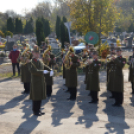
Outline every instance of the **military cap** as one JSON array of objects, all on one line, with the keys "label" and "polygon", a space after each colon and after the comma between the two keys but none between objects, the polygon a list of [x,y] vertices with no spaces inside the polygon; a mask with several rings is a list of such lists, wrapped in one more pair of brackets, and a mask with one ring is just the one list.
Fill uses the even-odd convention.
[{"label": "military cap", "polygon": [[93,55],[98,55],[98,52],[97,51],[93,51]]},{"label": "military cap", "polygon": [[26,43],[22,43],[22,46],[25,47],[27,46]]},{"label": "military cap", "polygon": [[39,47],[36,45],[34,45],[33,50],[33,52],[39,53]]},{"label": "military cap", "polygon": [[116,50],[117,52],[122,51],[120,47],[117,47]]}]

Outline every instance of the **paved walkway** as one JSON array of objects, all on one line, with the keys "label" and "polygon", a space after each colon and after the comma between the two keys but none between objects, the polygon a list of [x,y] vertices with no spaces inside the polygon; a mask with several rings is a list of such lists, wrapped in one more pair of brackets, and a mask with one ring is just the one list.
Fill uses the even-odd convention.
[{"label": "paved walkway", "polygon": [[111,106],[114,102],[114,100],[110,99],[107,100],[107,97],[111,95],[106,92],[106,83],[105,85],[106,77],[106,73],[101,71],[100,75],[100,79],[101,83],[100,84],[101,90],[99,94],[100,96],[99,103],[98,105],[92,104],[87,103],[91,98],[87,96],[89,92],[85,90],[85,85],[83,84],[84,76],[79,76],[79,81],[77,101],[75,102],[65,100],[70,95],[67,93],[65,93],[65,87],[62,86],[64,82],[61,77],[55,77],[55,83],[53,87],[53,96],[49,99],[43,101],[42,105],[42,109],[46,114],[40,117],[36,117],[32,115],[31,100],[29,100],[29,96],[21,95],[21,91],[23,91],[23,86],[20,82],[19,79],[9,80],[8,79],[0,82],[0,134],[112,134],[134,134],[134,98],[131,94],[131,87],[130,82],[129,84],[127,80],[128,76],[128,71],[124,71],[125,85],[125,92],[124,97],[125,95],[124,103],[123,107],[116,108]]}]

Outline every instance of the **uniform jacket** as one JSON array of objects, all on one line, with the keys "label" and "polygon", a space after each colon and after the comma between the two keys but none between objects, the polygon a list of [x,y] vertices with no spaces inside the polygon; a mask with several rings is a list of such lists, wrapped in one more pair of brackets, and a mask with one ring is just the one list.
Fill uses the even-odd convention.
[{"label": "uniform jacket", "polygon": [[31,83],[30,98],[31,100],[38,101],[45,99],[46,99],[46,87],[45,78],[43,72],[44,68],[49,71],[51,71],[51,70],[48,66],[44,65],[45,64],[41,61],[36,59],[32,59],[31,61],[32,62],[28,64],[29,70],[31,73]]},{"label": "uniform jacket", "polygon": [[[21,82],[26,83],[30,83],[31,81],[31,74],[28,68],[28,65],[26,64],[21,64],[20,67],[20,68]],[[30,59],[32,59],[32,54],[29,50],[28,52],[30,55]],[[21,52],[20,55],[18,59],[19,62],[21,62],[20,59],[20,58],[22,54]]]},{"label": "uniform jacket", "polygon": [[111,64],[111,68],[110,68],[108,76],[109,76],[108,80],[107,89],[114,92],[123,92],[124,87],[123,86],[124,81],[123,78],[123,74],[122,70],[126,63],[126,59],[121,56],[119,57],[118,57],[113,61],[111,61],[107,64]]},{"label": "uniform jacket", "polygon": [[69,87],[74,88],[72,87],[77,87],[77,69],[80,65],[80,63],[78,58],[75,54],[72,58],[71,56],[71,62],[72,60],[73,64],[70,68],[71,69],[65,69],[66,79],[66,86]]},{"label": "uniform jacket", "polygon": [[[47,85],[53,85],[53,77],[49,77],[51,76],[48,74],[43,75],[45,76],[45,80]],[[51,59],[49,63],[49,67],[52,68],[52,65],[56,64],[55,63],[55,59],[54,61],[55,55],[51,53],[50,52],[50,57]],[[43,59],[44,65],[45,63],[45,59]],[[46,69],[46,65],[44,69],[45,71]]]},{"label": "uniform jacket", "polygon": [[130,61],[131,63],[131,59],[134,58],[134,55],[133,55],[129,57],[128,61],[129,61],[128,64],[130,65],[129,68],[129,75],[128,79],[130,82],[134,82],[134,62],[133,65],[129,63]]},{"label": "uniform jacket", "polygon": [[99,71],[101,64],[101,62],[97,60],[94,60],[93,63],[92,62],[89,66],[88,64],[88,69],[87,73],[89,74],[87,74],[86,83],[87,83],[86,90],[95,91],[100,91],[99,80]]}]

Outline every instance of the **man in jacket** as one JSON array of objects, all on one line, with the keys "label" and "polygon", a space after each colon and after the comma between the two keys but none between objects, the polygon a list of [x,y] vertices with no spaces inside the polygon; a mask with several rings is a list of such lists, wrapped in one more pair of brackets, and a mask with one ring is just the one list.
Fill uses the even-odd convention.
[{"label": "man in jacket", "polygon": [[114,57],[116,56],[113,56],[110,62],[113,62],[114,63],[110,69],[109,72],[108,86],[107,84],[108,88],[107,86],[108,90],[109,90],[113,92],[114,92],[115,104],[114,102],[113,106],[121,106],[123,102],[123,98],[124,86],[123,71],[122,73],[123,67],[124,67],[126,63],[126,59],[122,57],[121,53],[121,51],[122,53],[121,48],[118,47],[117,50],[117,58]]},{"label": "man in jacket", "polygon": [[[30,63],[29,61],[28,67],[29,65],[29,69],[31,73],[31,82],[30,99],[32,100],[33,108],[32,106],[33,114],[37,116],[41,116],[42,115],[46,113],[41,112],[40,109],[42,100],[46,99],[46,86],[44,74],[46,74],[51,73],[48,75],[53,76],[53,72],[49,67],[44,64],[43,63],[39,58],[40,56],[39,49],[37,45],[35,45],[34,48],[33,53],[33,57],[31,61]],[[43,69],[46,68],[46,70]]]},{"label": "man in jacket", "polygon": [[132,49],[133,51],[133,55],[129,57],[128,61],[129,67],[129,78],[128,78],[131,83],[132,87],[132,94],[134,94],[134,47]]},{"label": "man in jacket", "polygon": [[17,60],[19,56],[20,52],[20,51],[17,50],[17,45],[13,45],[13,49],[10,53],[9,55],[9,59],[11,59],[13,72],[13,76],[15,76],[15,66],[17,66],[18,72],[18,77],[20,74],[20,69],[19,64]]},{"label": "man in jacket", "polygon": [[67,71],[66,76],[66,86],[68,87],[70,94],[70,98],[69,96],[68,100],[72,100],[72,101],[76,100],[77,90],[77,69],[80,65],[80,62],[77,56],[76,56],[72,47],[71,46],[69,52],[70,50],[70,68],[68,69],[66,69],[66,73]]},{"label": "man in jacket", "polygon": [[86,84],[87,82],[86,90],[90,90],[92,100],[88,103],[98,103],[99,99],[98,98],[98,91],[100,91],[99,80],[99,71],[101,64],[100,60],[99,62],[98,59],[98,54],[95,50],[93,53],[93,61],[90,61],[89,59],[88,63],[90,63],[86,66],[88,66],[88,73],[87,71],[88,75],[87,73]]},{"label": "man in jacket", "polygon": [[23,44],[23,51],[20,55],[18,59],[19,62],[21,62],[20,70],[21,76],[21,81],[24,85],[24,89],[26,89],[21,93],[24,94],[29,94],[30,90],[31,75],[30,70],[29,72],[28,66],[25,60],[28,59],[32,59],[32,54],[30,50],[28,48],[26,44]]}]

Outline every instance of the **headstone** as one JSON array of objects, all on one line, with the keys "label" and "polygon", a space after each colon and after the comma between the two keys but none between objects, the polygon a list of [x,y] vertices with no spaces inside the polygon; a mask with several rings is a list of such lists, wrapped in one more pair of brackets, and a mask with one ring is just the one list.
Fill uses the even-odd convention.
[{"label": "headstone", "polygon": [[12,42],[7,42],[5,46],[5,51],[11,51],[13,49],[14,41],[10,41]]}]

